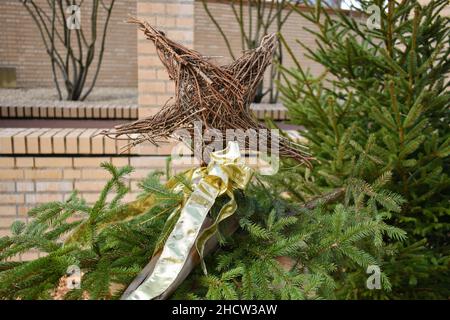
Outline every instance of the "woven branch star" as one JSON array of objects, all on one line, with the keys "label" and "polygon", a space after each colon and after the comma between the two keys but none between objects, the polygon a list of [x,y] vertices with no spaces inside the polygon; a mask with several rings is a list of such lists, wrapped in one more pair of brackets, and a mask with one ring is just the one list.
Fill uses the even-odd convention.
[{"label": "woven branch star", "polygon": [[[267,129],[263,124],[258,122],[250,110],[250,105],[253,100],[257,87],[262,79],[265,70],[270,65],[277,42],[276,34],[265,35],[258,48],[246,52],[239,58],[230,64],[223,66],[218,66],[199,53],[167,38],[165,33],[153,27],[146,22],[132,17],[129,22],[138,25],[148,39],[154,43],[158,56],[167,70],[170,79],[174,81],[176,93],[174,101],[166,103],[159,112],[150,117],[116,127],[112,130],[108,130],[102,133],[116,139],[124,138],[131,141],[131,146],[147,141],[157,145],[161,142],[173,137],[177,130],[186,129],[194,137],[194,121],[201,121],[204,130],[211,129],[219,130],[225,138],[226,129],[239,129],[245,131],[249,129]],[[280,136],[280,155],[296,159],[303,163],[309,164],[309,156],[296,144]],[[269,133],[268,142],[272,138]]]}]

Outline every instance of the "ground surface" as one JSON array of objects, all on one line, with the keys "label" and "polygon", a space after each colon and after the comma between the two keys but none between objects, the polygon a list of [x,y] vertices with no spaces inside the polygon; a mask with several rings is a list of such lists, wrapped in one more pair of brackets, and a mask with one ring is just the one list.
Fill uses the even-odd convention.
[{"label": "ground surface", "polygon": [[[75,103],[80,103],[82,102],[62,101],[58,101],[57,93],[54,88],[44,88],[22,89],[2,89],[0,91],[0,105],[13,102],[15,104],[22,102],[28,104],[48,102],[52,102],[52,104],[61,105]],[[85,102],[111,104],[113,105],[118,104],[125,105],[137,104],[138,93],[136,88],[95,88],[87,98]]]}]

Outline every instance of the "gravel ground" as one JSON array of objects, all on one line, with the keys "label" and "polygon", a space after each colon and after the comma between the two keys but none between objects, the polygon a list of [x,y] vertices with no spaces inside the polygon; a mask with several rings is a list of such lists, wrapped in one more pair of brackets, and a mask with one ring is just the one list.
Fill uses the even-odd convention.
[{"label": "gravel ground", "polygon": [[0,105],[6,103],[12,103],[16,104],[22,102],[28,105],[33,104],[33,102],[39,103],[50,102],[54,105],[61,105],[77,103],[95,103],[115,105],[130,105],[137,104],[137,89],[133,88],[95,88],[84,102],[60,101],[58,99],[56,90],[52,88],[34,88],[32,89],[0,89]]}]

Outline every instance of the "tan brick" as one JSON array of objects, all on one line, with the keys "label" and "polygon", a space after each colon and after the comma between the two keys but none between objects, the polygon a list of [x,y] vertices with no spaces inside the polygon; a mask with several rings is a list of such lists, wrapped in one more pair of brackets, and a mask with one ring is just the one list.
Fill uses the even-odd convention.
[{"label": "tan brick", "polygon": [[63,191],[72,191],[73,189],[73,183],[69,181],[48,182],[41,182],[37,181],[36,184],[36,191],[39,192]]},{"label": "tan brick", "polygon": [[77,117],[80,118],[85,118],[86,116],[85,107],[79,107],[77,111],[78,111],[78,113]]},{"label": "tan brick", "polygon": [[[136,169],[130,174],[130,178],[133,179],[140,180],[146,177],[153,171],[158,171],[157,169],[155,170],[154,168],[153,170],[138,168],[140,169]],[[160,171],[162,170],[158,170]]]},{"label": "tan brick", "polygon": [[108,113],[108,117],[109,119],[113,119],[116,118],[116,108],[113,106],[109,106],[108,104],[107,109]]},{"label": "tan brick", "polygon": [[42,106],[40,109],[40,117],[43,118],[47,118],[48,111],[48,107],[46,106]]},{"label": "tan brick", "polygon": [[24,194],[6,194],[2,193],[4,194],[0,194],[0,203],[5,204],[13,204],[24,203],[25,197],[24,199]]},{"label": "tan brick", "polygon": [[130,160],[130,165],[135,168],[165,168],[166,164],[167,157],[163,156],[140,156],[138,157],[131,157]]},{"label": "tan brick", "polygon": [[96,202],[98,200],[99,196],[99,192],[84,192],[80,194],[81,198],[83,198],[88,204],[92,204]]},{"label": "tan brick", "polygon": [[9,117],[8,108],[7,106],[0,106],[0,116],[3,118],[7,118]]},{"label": "tan brick", "polygon": [[24,131],[24,129],[11,128],[3,128],[5,129],[0,129],[0,154],[12,154],[13,152],[13,136],[20,133],[22,131]]},{"label": "tan brick", "polygon": [[138,88],[140,93],[166,93],[166,81],[153,81],[149,82],[139,82]]},{"label": "tan brick", "polygon": [[38,106],[32,106],[31,109],[32,117],[35,118],[39,118],[40,114],[39,116],[40,112],[40,107]]},{"label": "tan brick", "polygon": [[0,238],[3,237],[7,236],[11,236],[12,234],[13,233],[9,230],[11,229],[4,228],[0,228]]},{"label": "tan brick", "polygon": [[116,141],[115,139],[109,138],[105,136],[103,141],[104,143],[104,150],[105,154],[115,154],[117,153],[116,146]]},{"label": "tan brick", "polygon": [[169,15],[173,15],[175,16],[180,15],[184,15],[193,14],[194,5],[193,4],[170,3],[167,3],[166,6],[166,13]]},{"label": "tan brick", "polygon": [[21,219],[17,219],[16,216],[0,216],[0,228],[10,228],[11,224],[15,221]]},{"label": "tan brick", "polygon": [[32,115],[32,108],[30,106],[26,106],[24,109],[24,116],[27,117],[31,117]]},{"label": "tan brick", "polygon": [[166,82],[166,92],[175,92],[175,83],[173,82]]},{"label": "tan brick", "polygon": [[121,139],[116,141],[117,147],[117,153],[121,155],[128,154],[130,154],[130,148],[128,147],[129,141],[127,140],[123,140]]},{"label": "tan brick", "polygon": [[165,14],[165,5],[162,3],[154,3],[142,2],[138,2],[137,5],[137,12],[141,15],[147,14],[154,15],[161,14]]},{"label": "tan brick", "polygon": [[171,94],[159,94],[157,97],[157,104],[161,106],[165,105],[167,102],[173,98],[173,95]]},{"label": "tan brick", "polygon": [[122,110],[122,114],[123,118],[127,118],[126,119],[130,118],[130,106],[123,106]]},{"label": "tan brick", "polygon": [[116,106],[115,109],[116,113],[116,117],[119,119],[123,119],[123,108],[122,106],[118,107],[120,106]]},{"label": "tan brick", "polygon": [[82,132],[78,138],[79,148],[79,153],[82,154],[91,154],[91,137],[96,131],[97,133],[97,129],[87,129],[83,132]]},{"label": "tan brick", "polygon": [[37,168],[50,167],[60,167],[58,168],[67,167],[72,167],[72,158],[68,157],[36,157],[35,160],[35,165]]},{"label": "tan brick", "polygon": [[97,105],[96,104],[93,108],[93,118],[99,119],[101,116],[101,106]]},{"label": "tan brick", "polygon": [[[138,97],[140,107],[141,106],[155,106],[157,103],[157,96],[153,94],[149,94],[144,93],[140,94],[139,95],[139,99]],[[150,115],[152,115],[154,114],[158,111],[160,110],[160,106],[159,108],[155,108],[152,114],[148,114]],[[141,115],[141,113],[139,113],[139,117],[142,118],[142,117],[146,117],[146,115]],[[147,109],[149,108],[144,108]]]},{"label": "tan brick", "polygon": [[155,115],[160,109],[159,107],[140,107],[139,110],[139,118],[144,118]]},{"label": "tan brick", "polygon": [[166,155],[168,156],[172,154],[173,150],[177,145],[181,143],[173,140],[170,140],[165,143],[160,143],[160,144],[157,150],[158,153],[156,154],[162,155]]},{"label": "tan brick", "polygon": [[75,190],[82,191],[101,191],[104,187],[107,181],[106,180],[102,181],[97,180],[95,181],[86,181],[82,180],[84,181],[75,181]]},{"label": "tan brick", "polygon": [[34,183],[32,182],[27,181],[23,182],[16,182],[16,186],[17,192],[30,191],[34,191]]},{"label": "tan brick", "polygon": [[24,117],[24,108],[20,106],[16,108],[16,116],[19,117]]},{"label": "tan brick", "polygon": [[78,138],[81,133],[84,132],[84,129],[74,129],[74,130],[66,135],[66,152],[69,154],[77,154],[78,152]]},{"label": "tan brick", "polygon": [[70,118],[70,111],[69,107],[65,107],[63,108],[62,109],[62,117],[65,118]]},{"label": "tan brick", "polygon": [[22,179],[24,176],[24,171],[20,169],[0,169],[0,180],[11,180]]},{"label": "tan brick", "polygon": [[163,16],[157,16],[156,19],[156,24],[167,31],[176,27],[176,19],[175,17]]},{"label": "tan brick", "polygon": [[50,119],[51,118],[55,117],[55,107],[53,106],[49,106],[47,109],[47,115]]},{"label": "tan brick", "polygon": [[0,205],[0,217],[3,216],[16,216],[17,210],[17,206],[15,205]]},{"label": "tan brick", "polygon": [[91,105],[89,105],[85,107],[85,114],[86,118],[92,118],[93,116],[93,106]]},{"label": "tan brick", "polygon": [[130,114],[131,118],[136,119],[138,118],[138,106],[136,105],[132,105],[130,108]]},{"label": "tan brick", "polygon": [[55,107],[55,109],[54,114],[55,118],[62,118],[63,116],[63,108],[61,107]]},{"label": "tan brick", "polygon": [[17,157],[16,160],[16,167],[21,168],[33,168],[34,166],[34,157]]},{"label": "tan brick", "polygon": [[26,149],[27,143],[26,138],[27,136],[35,131],[36,130],[31,128],[26,130],[25,130],[15,135],[14,135],[13,139],[14,151],[15,154],[26,154],[27,152],[27,147]]},{"label": "tan brick", "polygon": [[111,161],[114,166],[121,167],[125,166],[129,164],[129,158],[127,157],[113,157],[112,156]]},{"label": "tan brick", "polygon": [[102,105],[100,108],[100,118],[106,119],[107,117],[108,119],[108,106],[106,105]]},{"label": "tan brick", "polygon": [[53,144],[53,152],[56,154],[64,154],[66,153],[65,140],[65,136],[72,132],[74,130],[72,129],[63,129],[55,134],[52,138]]},{"label": "tan brick", "polygon": [[18,108],[14,107],[10,107],[8,108],[9,110],[9,117],[17,117],[17,111],[16,109]]},{"label": "tan brick", "polygon": [[78,118],[78,108],[79,110],[78,106],[71,106],[70,109],[70,117],[73,118]]},{"label": "tan brick", "polygon": [[54,152],[53,144],[52,141],[52,137],[56,135],[59,131],[62,131],[62,129],[51,129],[44,134],[40,136],[39,140],[40,146],[40,153],[43,154],[50,154]]},{"label": "tan brick", "polygon": [[105,170],[103,169],[82,169],[81,174],[81,178],[84,179],[107,179],[111,178],[111,174]]},{"label": "tan brick", "polygon": [[169,33],[170,38],[178,42],[191,43],[193,40],[193,33],[192,31],[184,30],[170,30]]},{"label": "tan brick", "polygon": [[0,183],[0,192],[14,192],[15,190],[15,182],[9,182],[3,181],[1,182]]},{"label": "tan brick", "polygon": [[[92,137],[91,141],[92,145],[92,150],[90,151],[94,154],[104,154],[105,152],[104,147],[103,136],[99,135],[94,136],[96,137]],[[95,133],[97,134],[101,131],[100,130]]]},{"label": "tan brick", "polygon": [[29,204],[35,204],[51,202],[56,201],[62,201],[63,199],[63,195],[58,193],[35,193],[31,194],[27,194],[25,195],[26,203]]},{"label": "tan brick", "polygon": [[[138,72],[138,76],[139,80],[154,80],[157,76],[157,74],[156,69],[139,69]],[[146,48],[151,48],[150,46],[146,46]]]},{"label": "tan brick", "polygon": [[102,162],[110,162],[111,158],[109,157],[74,157],[73,159],[75,168],[84,168],[88,167],[93,168],[98,168]]},{"label": "tan brick", "polygon": [[26,144],[27,148],[26,152],[30,154],[36,154],[40,153],[40,144],[39,137],[44,134],[51,129],[43,128],[41,129],[36,129],[31,133],[26,136]]},{"label": "tan brick", "polygon": [[28,205],[24,204],[26,205],[18,205],[17,208],[17,215],[20,217],[28,217],[28,213],[34,206],[34,204]]},{"label": "tan brick", "polygon": [[0,157],[0,167],[14,167],[14,157]]},{"label": "tan brick", "polygon": [[81,178],[81,170],[77,169],[69,169],[65,168],[63,171],[63,178],[66,179],[76,179]]},{"label": "tan brick", "polygon": [[167,81],[169,80],[169,78],[168,74],[166,70],[162,68],[159,68],[156,73],[156,75],[157,79]]},{"label": "tan brick", "polygon": [[[154,55],[148,56],[149,55],[144,55],[140,54],[142,55],[138,55],[139,66],[142,67],[146,68],[151,67],[156,67],[154,66],[160,67],[161,65],[161,61],[158,56]],[[140,51],[139,47],[140,48],[143,46],[147,46],[152,45],[151,43],[139,44],[138,42],[138,50]]]},{"label": "tan brick", "polygon": [[181,27],[192,28],[194,25],[194,19],[190,17],[177,17],[176,20],[176,25],[177,27]]},{"label": "tan brick", "polygon": [[145,142],[133,147],[132,147],[130,152],[134,154],[147,155],[154,155],[158,154],[158,148],[150,143],[149,142]]},{"label": "tan brick", "polygon": [[25,172],[25,179],[44,179],[48,180],[61,179],[62,177],[62,170],[60,169],[39,169],[29,170],[27,169],[23,172]]}]

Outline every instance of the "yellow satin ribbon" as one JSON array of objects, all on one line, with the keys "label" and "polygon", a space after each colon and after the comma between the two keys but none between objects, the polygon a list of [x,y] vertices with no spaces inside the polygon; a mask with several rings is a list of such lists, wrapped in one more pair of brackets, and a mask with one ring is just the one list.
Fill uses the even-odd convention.
[{"label": "yellow satin ribbon", "polygon": [[[165,243],[160,256],[151,274],[139,287],[125,299],[130,300],[151,300],[161,295],[176,279],[183,267],[194,244],[199,253],[204,271],[206,272],[203,260],[203,251],[206,243],[217,231],[219,223],[236,212],[237,206],[233,193],[237,189],[245,189],[252,176],[252,169],[242,164],[238,142],[229,142],[227,149],[211,153],[211,161],[207,167],[196,169],[188,174],[194,183],[194,190],[182,207],[178,220]],[[230,199],[221,209],[213,224],[200,233],[200,229],[208,213],[219,196],[226,193]],[[178,188],[175,184],[172,188]]]}]

